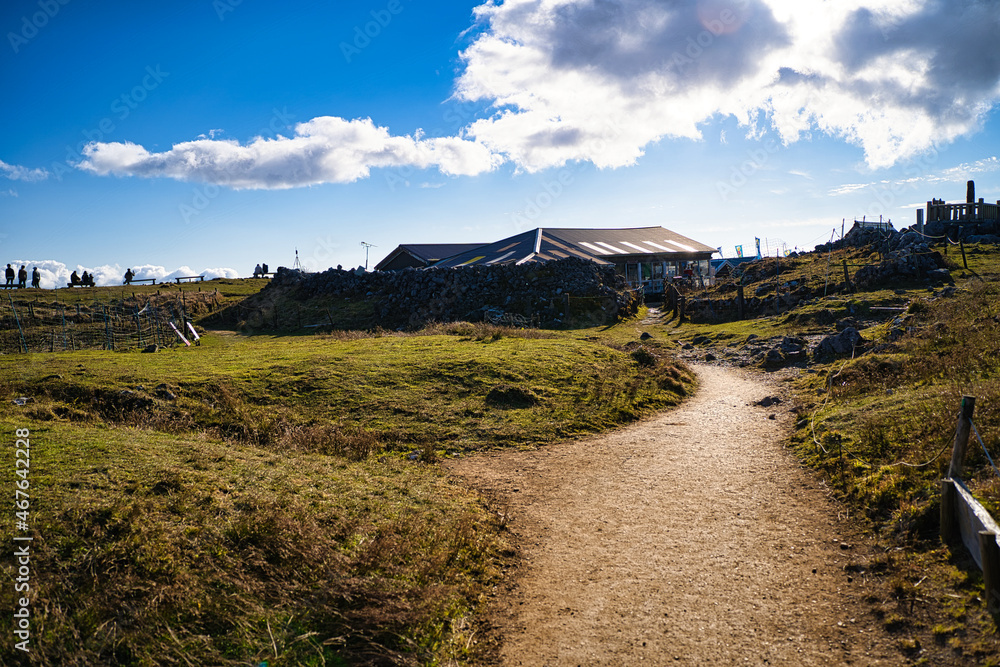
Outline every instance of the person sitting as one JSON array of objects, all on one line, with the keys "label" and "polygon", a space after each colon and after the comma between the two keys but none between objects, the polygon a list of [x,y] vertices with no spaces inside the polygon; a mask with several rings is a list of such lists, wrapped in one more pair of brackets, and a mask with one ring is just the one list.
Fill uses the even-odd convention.
[{"label": "person sitting", "polygon": [[124,284],[129,285],[134,278],[134,274],[129,267],[124,274]]},{"label": "person sitting", "polygon": [[87,271],[83,271],[80,278],[81,285],[85,287],[89,286],[90,276]]},{"label": "person sitting", "polygon": [[76,271],[73,271],[70,277],[70,286],[77,286],[81,284],[81,280],[79,276]]},{"label": "person sitting", "polygon": [[87,274],[85,284],[88,286],[92,287],[96,286],[96,284],[94,280],[93,274]]},{"label": "person sitting", "polygon": [[32,288],[40,289],[40,273],[37,267],[33,267],[32,276]]},{"label": "person sitting", "polygon": [[261,273],[261,277],[266,277],[269,272],[267,263],[262,263],[261,265],[262,269]]},{"label": "person sitting", "polygon": [[22,265],[19,270],[17,275],[18,281],[18,288],[23,289],[27,287],[27,280],[28,276],[25,265]]},{"label": "person sitting", "polygon": [[261,276],[262,272],[262,268],[260,264],[258,263],[255,268],[253,274],[253,276],[255,279]]}]

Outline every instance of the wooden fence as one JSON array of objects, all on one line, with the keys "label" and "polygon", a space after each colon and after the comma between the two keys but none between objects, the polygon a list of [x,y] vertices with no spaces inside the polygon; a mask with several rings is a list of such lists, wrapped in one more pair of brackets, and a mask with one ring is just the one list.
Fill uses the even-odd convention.
[{"label": "wooden fence", "polygon": [[940,530],[942,539],[947,542],[961,542],[969,551],[976,563],[983,572],[985,593],[988,611],[993,614],[1000,613],[1000,532],[1000,527],[985,508],[975,500],[961,479],[962,469],[971,429],[975,397],[963,397],[948,475],[942,482],[942,488]]},{"label": "wooden fence", "polygon": [[186,294],[182,293],[110,299],[102,301],[68,303],[22,300],[17,302],[8,295],[6,302],[0,301],[0,354],[67,351],[90,349],[124,350],[154,345],[164,347],[176,344],[190,333],[190,308],[210,309],[218,305],[218,295],[214,292]]}]

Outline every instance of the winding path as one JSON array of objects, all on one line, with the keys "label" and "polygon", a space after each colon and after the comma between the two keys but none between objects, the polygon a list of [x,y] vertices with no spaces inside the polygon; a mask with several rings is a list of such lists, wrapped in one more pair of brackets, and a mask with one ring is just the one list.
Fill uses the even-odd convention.
[{"label": "winding path", "polygon": [[449,464],[453,473],[488,496],[497,508],[510,515],[512,537],[521,557],[520,567],[491,602],[497,663],[504,665],[865,665],[901,663],[875,620],[865,613],[865,583],[847,572],[844,566],[867,555],[863,546],[843,531],[825,491],[781,445],[788,417],[753,404],[774,390],[729,368],[698,366],[699,392],[677,409],[616,432],[528,452],[501,452]]}]

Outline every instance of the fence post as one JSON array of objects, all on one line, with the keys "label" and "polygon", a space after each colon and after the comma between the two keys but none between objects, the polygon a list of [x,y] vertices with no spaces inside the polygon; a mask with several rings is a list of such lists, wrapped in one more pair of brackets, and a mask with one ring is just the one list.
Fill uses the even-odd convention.
[{"label": "fence post", "polygon": [[970,396],[963,396],[950,465],[948,474],[948,478],[961,478],[963,465],[970,433],[970,426],[976,399]]},{"label": "fence post", "polygon": [[941,539],[945,543],[955,542],[959,537],[959,528],[956,515],[957,493],[957,489],[953,479],[948,478],[941,480],[940,532]]},{"label": "fence post", "polygon": [[8,293],[8,298],[10,302],[10,306],[18,329],[20,346],[25,354],[29,353],[21,323],[13,301]]},{"label": "fence post", "polygon": [[984,530],[978,533],[979,546],[983,572],[984,586],[988,612],[995,615],[1000,610],[1000,546],[998,546],[996,534],[990,531]]}]

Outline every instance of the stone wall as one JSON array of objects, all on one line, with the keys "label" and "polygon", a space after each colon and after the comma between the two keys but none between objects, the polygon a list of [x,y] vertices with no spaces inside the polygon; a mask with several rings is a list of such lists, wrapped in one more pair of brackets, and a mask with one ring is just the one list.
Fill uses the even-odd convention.
[{"label": "stone wall", "polygon": [[[559,326],[565,322],[566,294],[574,297],[572,308],[585,308],[602,313],[605,321],[613,321],[634,314],[641,302],[641,296],[628,288],[624,278],[612,268],[581,259],[571,258],[551,262],[433,269],[406,269],[394,272],[371,272],[331,269],[321,273],[307,274],[281,267],[259,296],[261,302],[272,299],[275,291],[284,290],[292,300],[305,301],[316,298],[333,297],[367,301],[372,305],[379,326],[388,328],[417,327],[432,321],[481,321],[488,316],[497,317],[498,313],[509,314],[542,326]],[[588,297],[586,305],[575,297]]]}]

